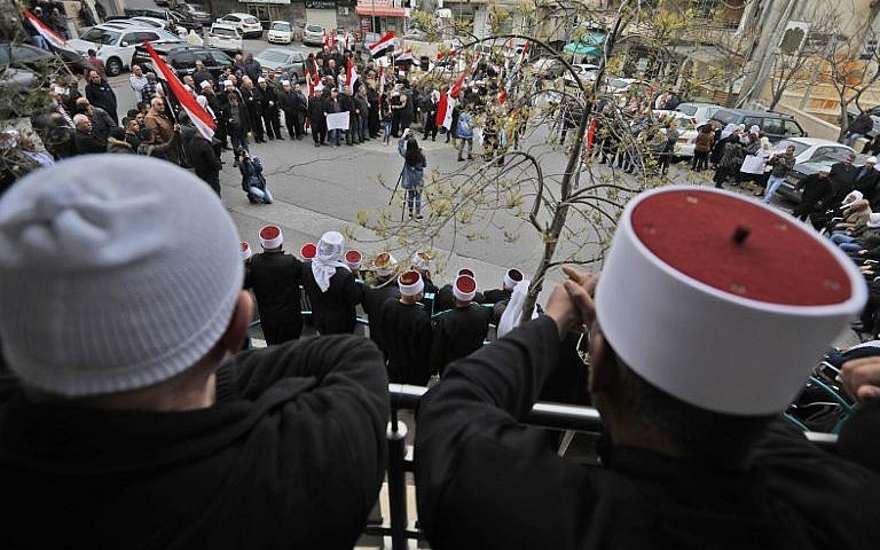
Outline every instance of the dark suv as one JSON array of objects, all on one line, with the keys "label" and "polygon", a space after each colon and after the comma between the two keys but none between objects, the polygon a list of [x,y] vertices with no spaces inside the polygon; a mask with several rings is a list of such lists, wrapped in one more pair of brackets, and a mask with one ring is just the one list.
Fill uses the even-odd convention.
[{"label": "dark suv", "polygon": [[776,142],[786,138],[795,137],[807,137],[807,133],[791,115],[769,111],[752,111],[737,109],[725,109],[717,110],[711,119],[717,122],[722,128],[728,124],[743,124],[747,129],[756,124],[761,130],[762,134],[767,136],[771,142]]},{"label": "dark suv", "polygon": [[[158,44],[153,46],[157,54],[167,62],[177,73],[181,77],[195,72],[195,61],[200,60],[204,63],[205,67],[212,75],[216,81],[223,70],[233,64],[233,59],[222,51],[216,48],[204,46],[194,46],[175,44]],[[133,63],[141,64],[145,71],[157,72],[153,66],[148,53],[144,50],[143,46],[138,46],[133,57]]]}]

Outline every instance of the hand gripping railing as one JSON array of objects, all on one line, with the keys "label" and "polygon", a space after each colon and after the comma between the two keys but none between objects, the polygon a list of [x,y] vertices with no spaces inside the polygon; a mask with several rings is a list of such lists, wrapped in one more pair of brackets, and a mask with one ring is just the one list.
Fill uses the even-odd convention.
[{"label": "hand gripping railing", "polygon": [[[422,539],[423,535],[420,530],[409,529],[406,488],[406,473],[414,471],[413,459],[407,457],[405,438],[407,433],[407,427],[397,419],[397,410],[415,410],[427,388],[418,386],[399,384],[388,384],[392,409],[387,434],[389,448],[387,474],[390,523],[380,525],[368,525],[363,533],[373,536],[391,537],[393,550],[403,550],[407,548],[407,539]],[[554,403],[537,402],[524,420],[526,424],[559,430],[594,433],[599,432],[603,429],[599,412],[595,408]],[[837,441],[837,435],[807,431],[805,436],[816,445],[832,451]]]}]

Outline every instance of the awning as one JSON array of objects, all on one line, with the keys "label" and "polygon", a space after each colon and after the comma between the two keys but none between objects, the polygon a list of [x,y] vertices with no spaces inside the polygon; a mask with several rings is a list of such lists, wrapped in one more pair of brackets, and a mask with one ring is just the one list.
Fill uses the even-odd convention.
[{"label": "awning", "polygon": [[359,15],[385,17],[408,17],[407,8],[397,7],[373,6],[364,6],[358,5],[355,12]]},{"label": "awning", "polygon": [[584,35],[576,42],[571,42],[564,47],[564,52],[575,55],[581,55],[597,57],[602,55],[604,50],[605,33],[601,32],[592,32]]}]

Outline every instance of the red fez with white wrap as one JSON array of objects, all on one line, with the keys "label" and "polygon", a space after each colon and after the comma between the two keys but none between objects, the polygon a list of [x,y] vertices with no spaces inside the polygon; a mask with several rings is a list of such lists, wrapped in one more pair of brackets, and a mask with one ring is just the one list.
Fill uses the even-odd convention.
[{"label": "red fez with white wrap", "polygon": [[423,292],[424,287],[424,283],[420,274],[417,271],[411,270],[403,273],[398,277],[398,285],[401,296],[415,296]]},{"label": "red fez with white wrap", "polygon": [[251,258],[252,252],[250,246],[248,242],[240,242],[240,249],[242,260],[245,261]]},{"label": "red fez with white wrap", "polygon": [[360,269],[362,261],[362,254],[358,251],[353,249],[349,250],[345,253],[345,263],[352,271],[356,271]]},{"label": "red fez with white wrap", "polygon": [[455,298],[462,302],[468,302],[473,300],[476,294],[477,284],[473,277],[466,275],[459,275],[456,280],[452,290]]},{"label": "red fez with white wrap", "polygon": [[259,235],[261,246],[265,249],[273,249],[282,245],[283,241],[283,237],[281,229],[276,225],[266,225],[259,230]]},{"label": "red fez with white wrap", "polygon": [[764,415],[778,413],[790,403],[829,344],[864,306],[867,295],[866,285],[850,259],[802,223],[751,198],[712,188],[672,186],[642,193],[627,205],[614,237],[596,292],[597,319],[607,340],[623,362],[652,385],[689,404],[715,412],[738,415]]},{"label": "red fez with white wrap", "polygon": [[317,246],[313,243],[307,243],[301,246],[300,255],[304,260],[310,260],[314,258],[317,252]]}]

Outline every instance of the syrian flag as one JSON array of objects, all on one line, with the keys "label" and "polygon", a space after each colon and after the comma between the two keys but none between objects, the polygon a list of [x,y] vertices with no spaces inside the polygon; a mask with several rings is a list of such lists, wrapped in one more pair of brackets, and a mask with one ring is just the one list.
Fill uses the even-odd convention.
[{"label": "syrian flag", "polygon": [[161,59],[148,41],[143,45],[151,58],[155,68],[157,68],[161,76],[166,82],[170,95],[176,99],[180,106],[187,114],[195,127],[204,138],[212,140],[217,125],[213,118],[184,87],[184,85],[165,61]]},{"label": "syrian flag", "polygon": [[436,60],[439,61],[444,59],[445,58],[449,58],[454,57],[457,53],[458,52],[454,49],[447,52],[439,51],[436,56]]},{"label": "syrian flag", "polygon": [[67,44],[66,40],[50,28],[38,18],[32,14],[29,10],[23,8],[22,12],[24,16],[41,36],[55,49],[59,49],[79,55],[74,48]]},{"label": "syrian flag", "polygon": [[415,63],[415,59],[412,54],[412,50],[413,49],[409,48],[404,51],[400,53],[395,53],[394,64],[400,64],[407,63],[411,64]]},{"label": "syrian flag", "polygon": [[399,43],[394,32],[388,32],[380,38],[376,43],[368,44],[368,48],[372,57],[374,58],[378,57],[385,52],[385,51],[398,45]]},{"label": "syrian flag", "polygon": [[350,56],[346,60],[345,75],[346,73],[346,86],[353,90],[354,83],[358,80],[358,75],[352,59]]},{"label": "syrian flag", "polygon": [[451,131],[453,109],[456,103],[456,98],[460,92],[468,71],[464,71],[455,82],[452,87],[448,90],[446,94],[442,94],[438,103],[438,109],[436,115],[435,122],[438,127],[443,127]]}]

